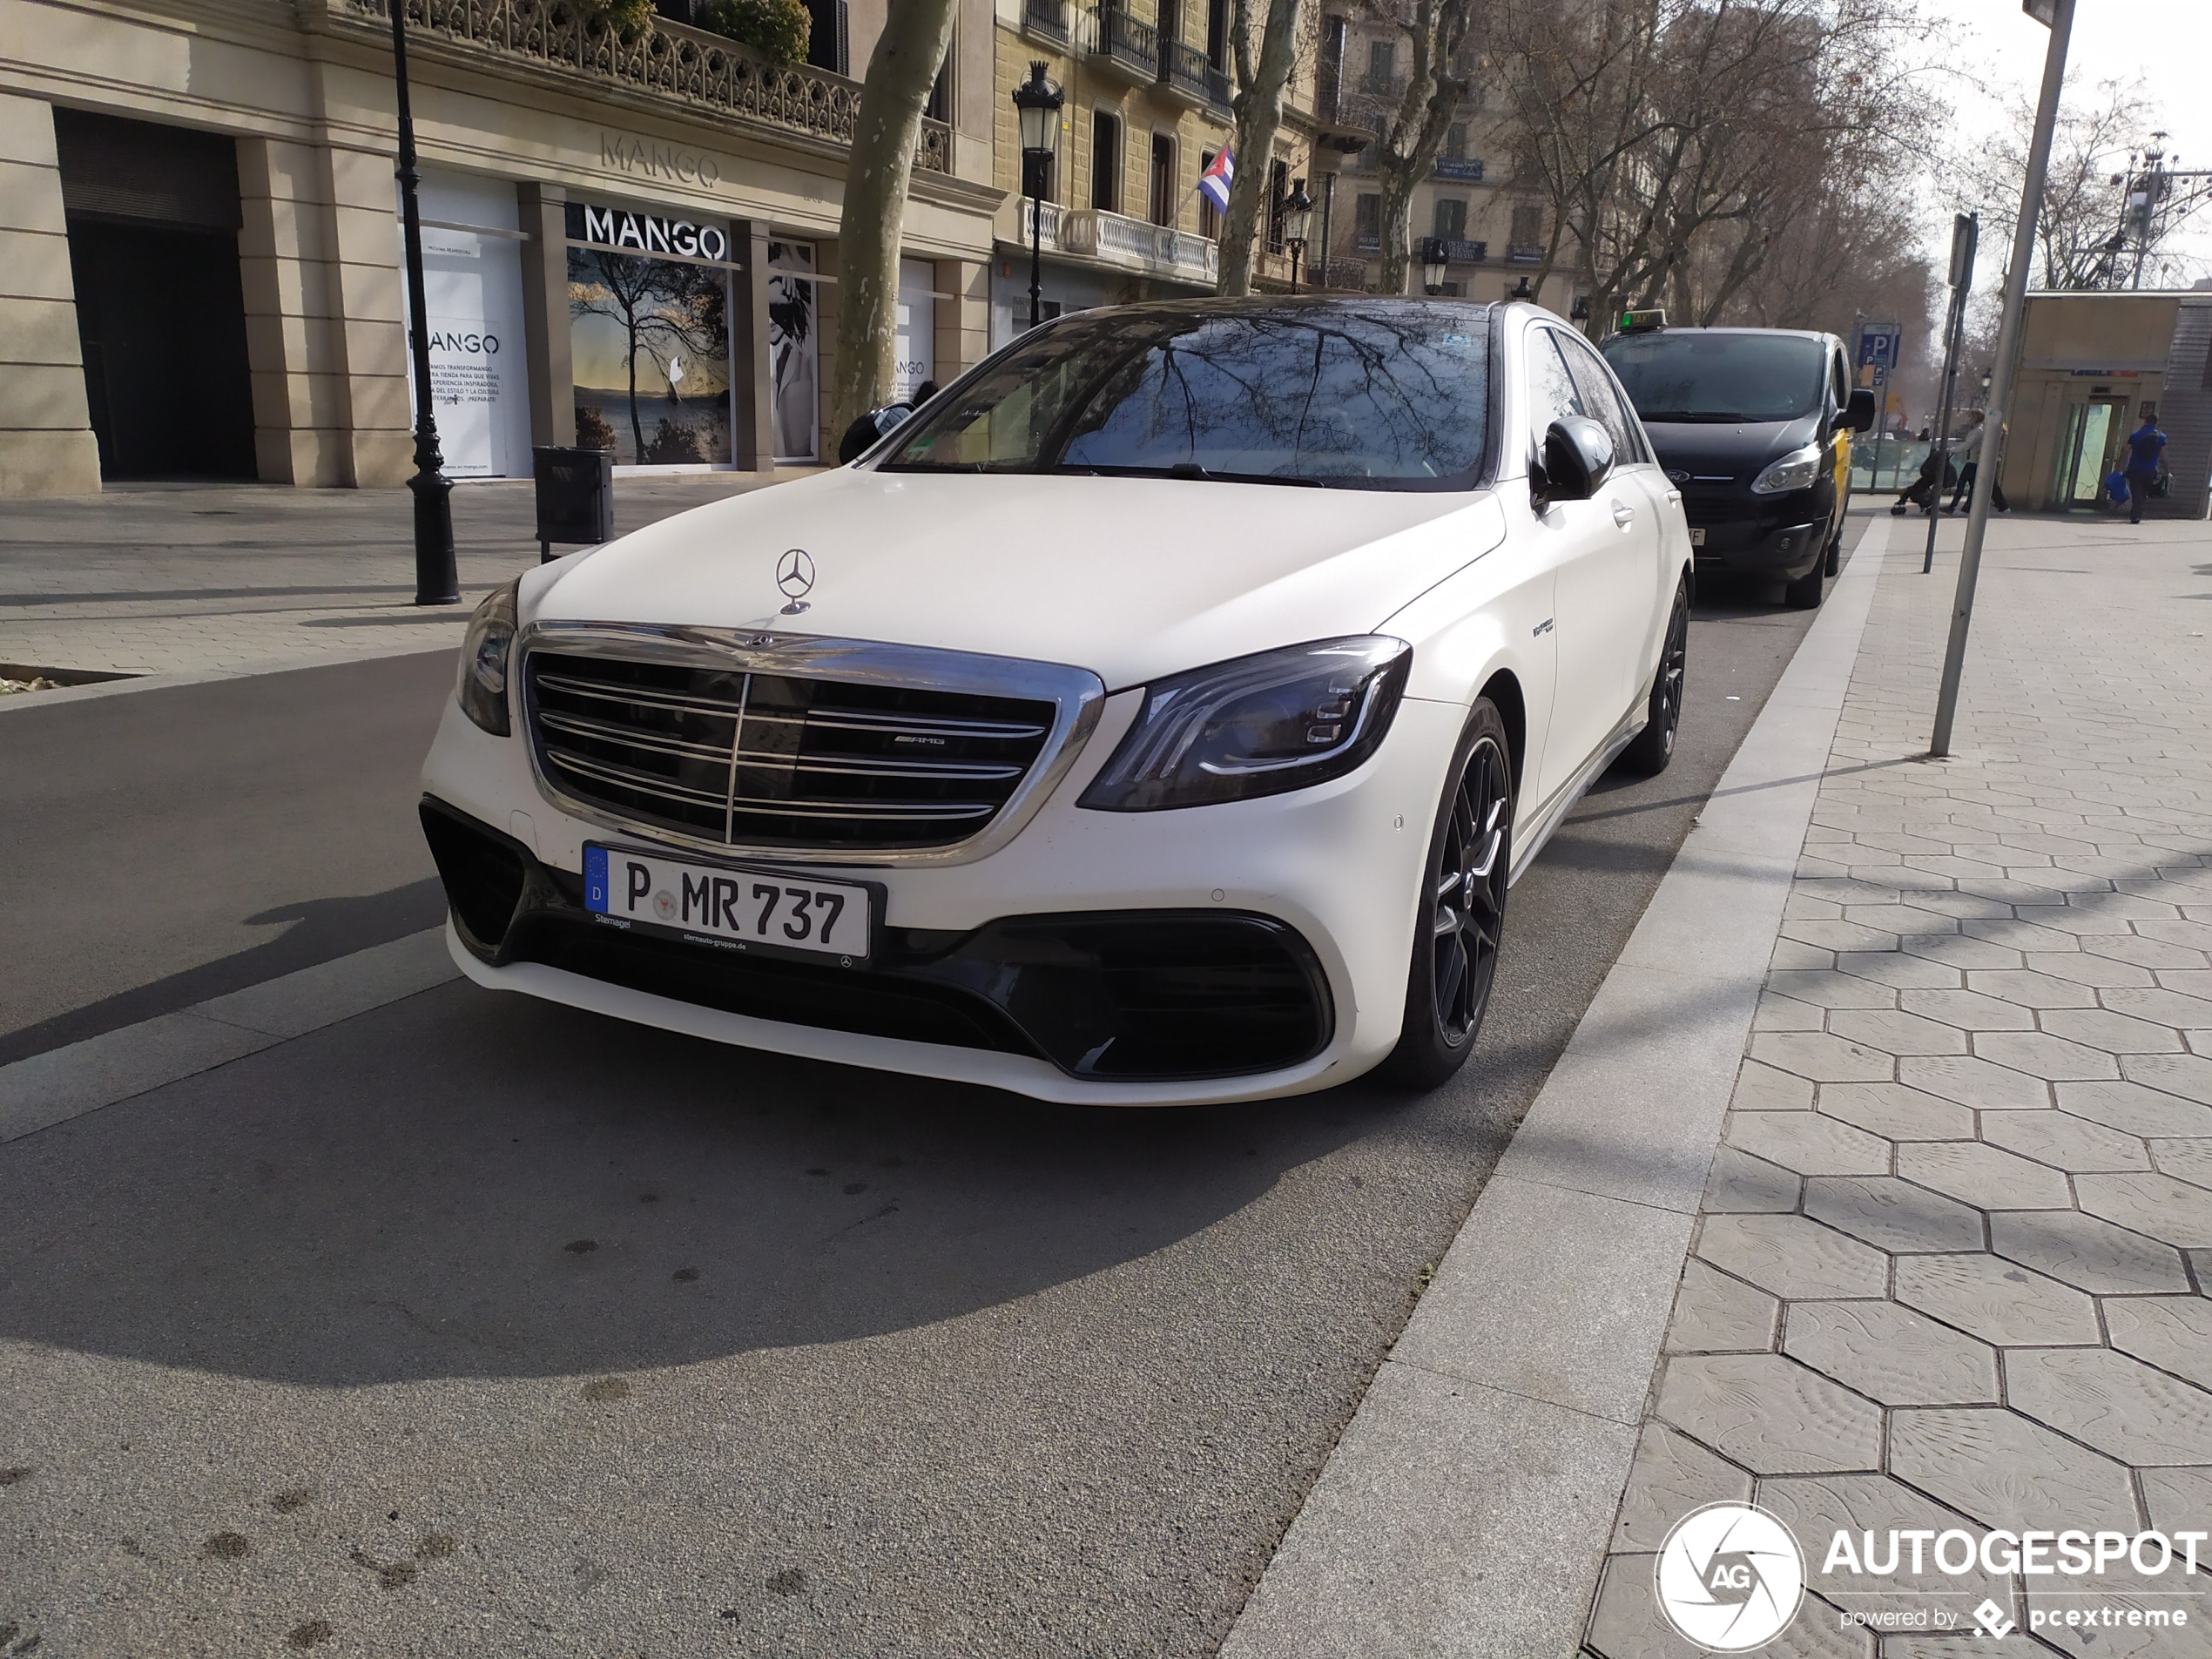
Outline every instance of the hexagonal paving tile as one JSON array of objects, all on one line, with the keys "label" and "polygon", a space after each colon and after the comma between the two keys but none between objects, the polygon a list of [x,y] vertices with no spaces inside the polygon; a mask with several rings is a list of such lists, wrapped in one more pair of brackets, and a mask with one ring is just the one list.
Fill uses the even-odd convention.
[{"label": "hexagonal paving tile", "polygon": [[[2212,1624],[2204,1615],[2205,1602],[2196,1598],[2176,1602],[2176,1586],[2183,1573],[2178,1560],[2166,1575],[2148,1575],[2137,1573],[2123,1558],[2088,1581],[2095,1587],[2086,1600],[2080,1592],[2068,1593],[2072,1581],[2054,1576],[2023,1579],[2029,1616],[2044,1621],[2034,1628],[2036,1641],[2076,1659],[2212,1659]],[[2180,1609],[2188,1609],[2188,1623],[2175,1628],[2128,1627],[2123,1621],[2133,1609],[2170,1618]],[[2068,1617],[2096,1622],[2068,1628],[2062,1622]],[[2117,1624],[2102,1622],[2108,1616],[2118,1618]]]},{"label": "hexagonal paving tile", "polygon": [[2102,1305],[2112,1346],[2185,1378],[2207,1389],[2212,1389],[2212,1300],[2200,1296],[2129,1297],[2103,1298]]},{"label": "hexagonal paving tile", "polygon": [[2064,1082],[2054,1089],[2060,1109],[2131,1135],[2141,1136],[2179,1137],[2212,1136],[2212,1109],[2138,1082]]},{"label": "hexagonal paving tile", "polygon": [[1895,1062],[1891,1055],[1824,1033],[1763,1033],[1752,1037],[1750,1052],[1754,1058],[1815,1082],[1878,1081],[1891,1078]]},{"label": "hexagonal paving tile", "polygon": [[[1797,1175],[1737,1147],[1724,1144],[1716,1150],[1702,1203],[1705,1213],[1746,1212],[1786,1212],[1797,1209],[1803,1184]],[[1791,1118],[1808,1115],[1789,1114]]]},{"label": "hexagonal paving tile", "polygon": [[2045,1033],[2114,1055],[2180,1052],[2182,1045],[2174,1028],[2106,1009],[2061,1009],[2045,1012],[2040,1022]]},{"label": "hexagonal paving tile", "polygon": [[1673,1525],[1691,1510],[1712,1502],[1750,1500],[1754,1479],[1697,1442],[1657,1422],[1645,1423],[1624,1491],[1610,1546],[1611,1550],[1658,1550]]},{"label": "hexagonal paving tile", "polygon": [[2212,1104],[2212,1058],[2189,1055],[2126,1055],[2120,1062],[2121,1072],[2128,1079],[2199,1103]]},{"label": "hexagonal paving tile", "polygon": [[1893,1302],[1871,1301],[1796,1302],[1788,1311],[1782,1349],[1785,1353],[1886,1406],[1994,1403],[1999,1399],[1995,1349]]},{"label": "hexagonal paving tile", "polygon": [[2212,1193],[2173,1176],[2156,1173],[2082,1175],[2074,1183],[2082,1210],[2137,1232],[2180,1247],[2212,1247]]},{"label": "hexagonal paving tile", "polygon": [[1694,1258],[1686,1262],[1664,1342],[1669,1352],[1770,1352],[1776,1346],[1781,1306],[1778,1299],[1718,1271],[1707,1263]]},{"label": "hexagonal paving tile", "polygon": [[1980,1137],[1988,1143],[2034,1161],[2073,1172],[2117,1171],[2147,1169],[2150,1162],[2142,1140],[2054,1109],[2022,1111],[1987,1112],[1979,1115]]},{"label": "hexagonal paving tile", "polygon": [[[1625,1554],[1608,1557],[1585,1641],[1585,1650],[1601,1659],[1698,1659],[1701,1652],[1674,1632],[1656,1606],[1653,1581],[1653,1554]],[[1809,1594],[1791,1625],[1760,1651],[1762,1659],[1873,1659],[1874,1638],[1863,1629],[1844,1626],[1835,1607]]]},{"label": "hexagonal paving tile", "polygon": [[1767,989],[1826,1009],[1888,1008],[1895,1007],[1898,993],[1890,987],[1854,975],[1830,970],[1775,970],[1769,972]]},{"label": "hexagonal paving tile", "polygon": [[1784,1215],[1708,1216],[1700,1222],[1696,1254],[1728,1272],[1774,1294],[1791,1298],[1872,1297],[1883,1295],[1888,1275],[1887,1258],[1879,1251],[1804,1217]]},{"label": "hexagonal paving tile", "polygon": [[1804,919],[1786,921],[1781,925],[1781,936],[1838,952],[1889,952],[1897,948],[1896,934],[1840,920]]},{"label": "hexagonal paving tile", "polygon": [[1975,1114],[1958,1104],[1898,1083],[1824,1084],[1818,1093],[1817,1110],[1892,1141],[1972,1139],[1975,1131]]},{"label": "hexagonal paving tile", "polygon": [[1898,992],[1898,1005],[1903,1010],[1966,1030],[2022,1030],[2034,1028],[2034,1014],[2032,1009],[1974,991],[1946,988],[1913,988]]},{"label": "hexagonal paving tile", "polygon": [[2120,1062],[2111,1054],[2039,1032],[1993,1032],[1973,1034],[1973,1050],[1979,1057],[2049,1081],[2110,1079],[2120,1076]]},{"label": "hexagonal paving tile", "polygon": [[1898,1062],[1898,1080],[1909,1086],[1978,1109],[2016,1109],[2050,1105],[2051,1087],[2042,1080],[1971,1056],[1907,1056]]},{"label": "hexagonal paving tile", "polygon": [[2107,1008],[2134,1017],[2178,1028],[2212,1028],[2212,1000],[2161,988],[2109,991],[2100,998]]},{"label": "hexagonal paving tile", "polygon": [[2101,1348],[2009,1349],[2004,1359],[2006,1398],[2013,1409],[2135,1466],[2188,1466],[2212,1463],[2212,1394],[2129,1356]]},{"label": "hexagonal paving tile", "polygon": [[2024,954],[2028,970],[2094,988],[2143,988],[2155,983],[2149,970],[2084,949],[2067,952],[2029,951]]},{"label": "hexagonal paving tile", "polygon": [[1999,999],[2033,1008],[2087,1008],[2097,1006],[2095,994],[2090,988],[2040,973],[2024,969],[1969,970],[1966,975],[1966,988]]},{"label": "hexagonal paving tile", "polygon": [[1915,979],[1913,985],[1934,988],[1960,986],[1965,969],[2000,970],[2020,968],[2024,960],[2021,953],[1986,941],[1967,938],[1962,934],[1923,936],[1900,947],[1905,953],[1926,963],[1951,970],[1946,977]]},{"label": "hexagonal paving tile", "polygon": [[2152,1160],[2160,1170],[2207,1189],[2212,1189],[2212,1138],[2155,1138],[2146,1143]]},{"label": "hexagonal paving tile", "polygon": [[2202,952],[2133,934],[2083,938],[2080,942],[2084,950],[2154,970],[2163,968],[2202,968],[2212,965]]},{"label": "hexagonal paving tile", "polygon": [[1943,1252],[1982,1249],[1985,1241],[1980,1211],[1892,1177],[1825,1177],[1811,1179],[1805,1185],[1804,1214],[1889,1252]]},{"label": "hexagonal paving tile", "polygon": [[2190,1469],[2153,1469],[2144,1471],[2140,1478],[2152,1527],[2172,1534],[2186,1528],[2202,1525],[2203,1517],[2212,1514],[2212,1468]]},{"label": "hexagonal paving tile", "polygon": [[2053,1210],[1999,1213],[1990,1216],[1992,1249],[2000,1255],[2088,1291],[2101,1294],[2154,1293],[2189,1288],[2178,1251],[2103,1219],[2076,1211]]},{"label": "hexagonal paving tile", "polygon": [[1827,1017],[1827,1028],[1835,1035],[1894,1055],[1953,1055],[1967,1053],[1967,1034],[1958,1028],[1899,1010],[1863,1009],[1833,1011]]},{"label": "hexagonal paving tile", "polygon": [[1785,1521],[1807,1552],[1809,1576],[1816,1575],[1826,1598],[1842,1607],[1871,1612],[1897,1608],[1904,1599],[1996,1596],[2001,1602],[2009,1600],[2009,1580],[1979,1571],[1953,1579],[1941,1573],[1924,1544],[1919,1559],[1922,1572],[1913,1573],[1912,1545],[1905,1544],[1890,1573],[1819,1573],[1828,1540],[1839,1531],[1851,1534],[1855,1548],[1870,1532],[1877,1539],[1918,1529],[1931,1536],[1950,1530],[1975,1530],[1972,1521],[1884,1475],[1851,1475],[1776,1477],[1758,1481],[1756,1501]]},{"label": "hexagonal paving tile", "polygon": [[1802,1366],[1778,1355],[1688,1355],[1668,1359],[1656,1406],[1657,1416],[1760,1474],[1873,1470],[1880,1456],[1881,1411],[1878,1406]]},{"label": "hexagonal paving tile", "polygon": [[2093,1300],[2084,1292],[1993,1255],[1977,1252],[1943,1257],[1910,1257],[1897,1262],[1896,1299],[1986,1341],[2001,1345],[2097,1344],[2101,1339]]},{"label": "hexagonal paving tile", "polygon": [[1967,920],[1960,923],[1960,931],[1966,934],[2027,952],[2038,951],[2069,952],[2079,949],[2073,934],[2050,927],[2017,920]]},{"label": "hexagonal paving tile", "polygon": [[2015,1413],[2000,1408],[1900,1408],[1891,1417],[1891,1473],[1986,1526],[2012,1530],[2076,1528],[2135,1531],[2140,1523],[2127,1468]]},{"label": "hexagonal paving tile", "polygon": [[1957,988],[1962,983],[1962,969],[1927,954],[1940,948],[1934,934],[1917,935],[1912,949],[1840,950],[1836,961],[1838,970],[1901,990],[1911,988]]},{"label": "hexagonal paving tile", "polygon": [[2052,1208],[2068,1205],[2072,1201],[2065,1176],[2055,1170],[1977,1141],[1904,1143],[1897,1149],[1897,1171],[1905,1178],[1979,1208],[2008,1210]]},{"label": "hexagonal paving tile", "polygon": [[1746,1113],[1731,1114],[1724,1128],[1724,1143],[1784,1169],[1804,1174],[1885,1173],[1890,1166],[1891,1143],[1836,1118],[1817,1112]]}]

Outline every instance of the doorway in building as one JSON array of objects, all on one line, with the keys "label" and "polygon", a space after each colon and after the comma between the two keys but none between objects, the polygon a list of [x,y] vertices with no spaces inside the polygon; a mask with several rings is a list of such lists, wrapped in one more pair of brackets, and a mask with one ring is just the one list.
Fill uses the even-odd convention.
[{"label": "doorway in building", "polygon": [[2127,399],[2121,397],[2094,397],[2068,404],[2052,499],[2062,508],[2094,507],[2098,502],[2119,443],[2127,430]]},{"label": "doorway in building", "polygon": [[192,477],[251,479],[258,474],[238,237],[240,219],[234,144],[218,135],[57,109],[56,134],[89,408],[105,478]]}]

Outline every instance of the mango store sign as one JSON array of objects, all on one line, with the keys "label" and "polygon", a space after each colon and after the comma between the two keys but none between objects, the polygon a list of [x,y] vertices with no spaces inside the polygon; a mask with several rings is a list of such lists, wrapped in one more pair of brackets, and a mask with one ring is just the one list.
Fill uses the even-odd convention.
[{"label": "mango store sign", "polygon": [[714,225],[573,202],[568,207],[568,234],[572,240],[641,255],[671,254],[719,262],[727,261],[731,246],[726,230]]}]

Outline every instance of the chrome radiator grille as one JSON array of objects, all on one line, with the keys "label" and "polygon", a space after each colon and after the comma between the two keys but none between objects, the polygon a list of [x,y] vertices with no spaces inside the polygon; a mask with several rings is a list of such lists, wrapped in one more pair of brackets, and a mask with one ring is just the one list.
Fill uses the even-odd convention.
[{"label": "chrome radiator grille", "polygon": [[980,832],[1005,805],[1041,752],[1057,711],[1053,702],[541,650],[526,657],[525,684],[531,737],[543,774],[557,790],[624,819],[731,845],[835,849],[944,846]]}]

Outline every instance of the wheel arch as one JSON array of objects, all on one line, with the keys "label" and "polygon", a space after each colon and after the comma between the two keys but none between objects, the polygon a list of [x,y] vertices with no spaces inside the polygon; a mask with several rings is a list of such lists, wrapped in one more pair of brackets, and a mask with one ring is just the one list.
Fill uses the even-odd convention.
[{"label": "wheel arch", "polygon": [[1515,799],[1521,797],[1527,747],[1527,718],[1526,699],[1518,677],[1509,669],[1501,668],[1493,672],[1483,685],[1478,696],[1489,699],[1498,710],[1507,732]]}]

